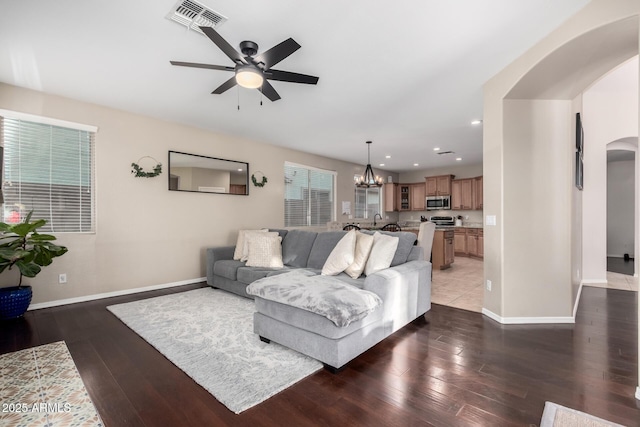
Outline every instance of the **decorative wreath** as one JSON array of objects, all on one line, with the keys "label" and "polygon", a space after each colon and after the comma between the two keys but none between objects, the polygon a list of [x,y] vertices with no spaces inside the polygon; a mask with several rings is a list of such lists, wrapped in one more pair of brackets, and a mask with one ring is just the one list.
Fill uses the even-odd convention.
[{"label": "decorative wreath", "polygon": [[148,156],[144,156],[137,161],[139,162],[146,158],[152,159],[153,161],[157,163],[152,172],[145,172],[143,168],[136,163],[135,162],[131,164],[132,169],[131,173],[136,177],[143,177],[150,178],[158,176],[162,173],[162,164],[152,157]]},{"label": "decorative wreath", "polygon": [[262,172],[258,172],[256,173],[262,174],[262,179],[261,182],[258,182],[255,176],[255,175],[252,174],[251,178],[254,185],[254,186],[259,187],[264,187],[264,185],[268,182],[267,177],[263,175]]}]

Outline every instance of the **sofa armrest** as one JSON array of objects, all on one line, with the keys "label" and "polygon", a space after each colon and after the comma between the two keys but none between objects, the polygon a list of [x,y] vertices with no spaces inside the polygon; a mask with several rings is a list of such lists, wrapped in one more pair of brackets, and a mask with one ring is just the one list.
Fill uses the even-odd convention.
[{"label": "sofa armrest", "polygon": [[235,246],[226,246],[222,247],[214,247],[206,249],[206,265],[207,277],[208,281],[210,280],[212,281],[208,283],[212,283],[214,263],[219,260],[229,260],[233,259],[234,252],[235,250]]},{"label": "sofa armrest", "polygon": [[430,309],[431,305],[431,264],[423,260],[415,260],[379,271],[365,278],[363,289],[377,294],[383,301],[384,318],[385,328],[390,328],[390,333],[402,327]]}]

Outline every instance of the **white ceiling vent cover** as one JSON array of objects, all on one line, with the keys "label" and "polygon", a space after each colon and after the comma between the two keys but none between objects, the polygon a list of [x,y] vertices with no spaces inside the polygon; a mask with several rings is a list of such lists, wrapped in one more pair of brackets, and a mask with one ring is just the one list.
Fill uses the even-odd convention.
[{"label": "white ceiling vent cover", "polygon": [[179,0],[174,6],[166,17],[168,19],[172,20],[181,24],[204,35],[199,28],[200,26],[211,27],[216,27],[227,21],[228,18],[210,9],[198,2],[193,0]]}]

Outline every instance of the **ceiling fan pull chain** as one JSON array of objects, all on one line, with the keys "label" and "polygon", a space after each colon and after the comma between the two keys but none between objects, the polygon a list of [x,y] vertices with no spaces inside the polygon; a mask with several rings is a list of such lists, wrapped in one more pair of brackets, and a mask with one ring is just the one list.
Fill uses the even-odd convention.
[{"label": "ceiling fan pull chain", "polygon": [[240,109],[240,100],[239,95],[240,91],[239,90],[239,85],[237,88],[237,105],[238,103],[237,108],[239,112]]},{"label": "ceiling fan pull chain", "polygon": [[261,87],[260,90],[261,95],[260,98],[260,106],[264,105],[263,104],[263,87]]}]

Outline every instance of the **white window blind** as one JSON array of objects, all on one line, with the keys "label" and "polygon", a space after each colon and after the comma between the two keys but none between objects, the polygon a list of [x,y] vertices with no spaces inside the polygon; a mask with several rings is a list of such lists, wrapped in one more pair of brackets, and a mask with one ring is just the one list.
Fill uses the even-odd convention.
[{"label": "white window blind", "polygon": [[4,207],[1,220],[8,223],[20,222],[33,209],[33,219],[46,219],[47,223],[43,230],[50,232],[87,232],[94,231],[94,148],[95,132],[20,119],[0,116],[0,139],[4,147],[3,176],[3,185]]},{"label": "white window blind", "polygon": [[335,205],[335,172],[289,163],[285,163],[284,169],[285,177],[285,217],[284,222],[286,227],[309,226],[324,226],[327,222],[334,221]]},{"label": "white window blind", "polygon": [[381,209],[382,205],[381,200],[381,188],[361,188],[355,187],[355,217],[358,218],[373,219],[376,213],[381,213]]}]

